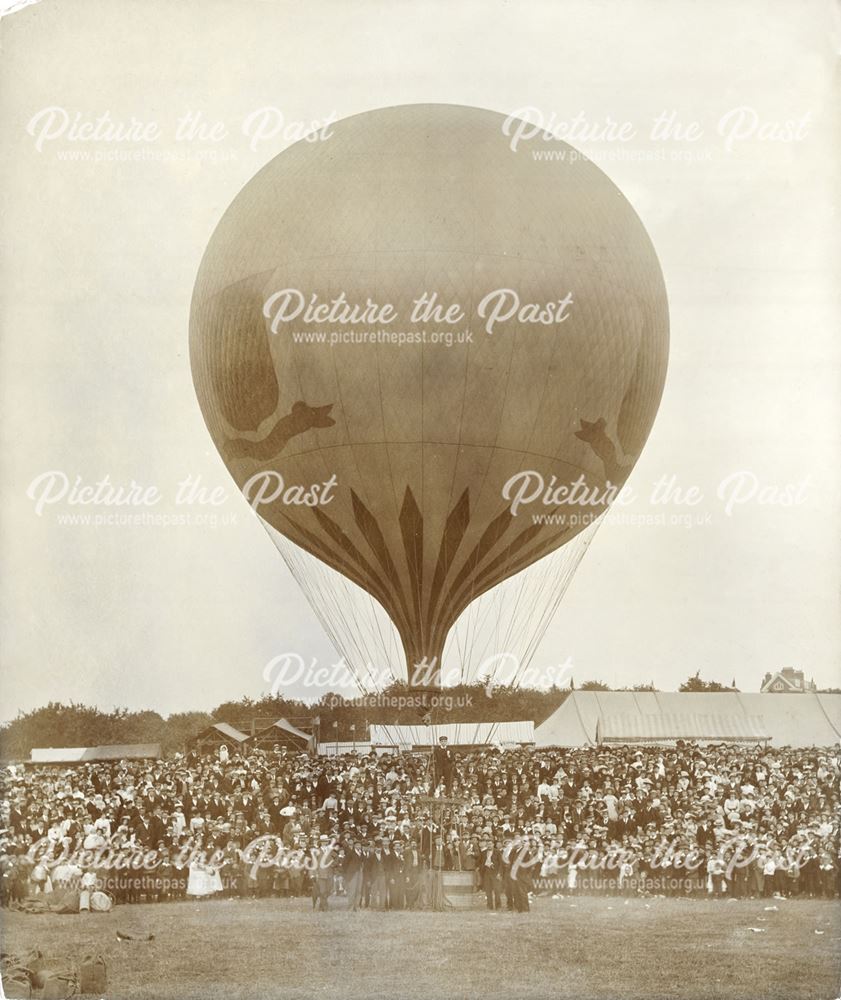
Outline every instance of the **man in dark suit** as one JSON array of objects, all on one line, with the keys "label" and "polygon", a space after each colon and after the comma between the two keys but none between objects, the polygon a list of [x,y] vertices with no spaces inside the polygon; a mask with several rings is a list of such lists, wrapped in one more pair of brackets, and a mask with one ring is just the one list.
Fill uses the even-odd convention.
[{"label": "man in dark suit", "polygon": [[362,905],[363,870],[366,858],[361,846],[356,839],[352,839],[345,855],[343,871],[348,902],[348,909],[354,912]]},{"label": "man in dark suit", "polygon": [[509,836],[505,836],[500,854],[500,861],[499,865],[500,879],[502,885],[502,889],[506,897],[506,902],[507,910],[513,912],[515,908],[514,901],[514,889],[511,875],[512,863],[511,855],[514,848],[513,838]]},{"label": "man in dark suit", "polygon": [[245,818],[246,822],[250,825],[254,822],[257,811],[257,803],[254,797],[250,792],[243,790],[233,799],[233,810],[242,812]]},{"label": "man in dark suit", "polygon": [[395,840],[391,845],[386,860],[387,910],[400,910],[405,908],[405,864],[403,852],[403,841]]},{"label": "man in dark suit", "polygon": [[282,813],[285,804],[280,794],[275,792],[267,803],[266,808],[271,823],[272,831],[277,834],[281,834],[287,818]]},{"label": "man in dark suit", "polygon": [[165,840],[166,834],[166,825],[163,818],[161,808],[158,804],[155,808],[152,815],[148,820],[148,841],[153,847]]},{"label": "man in dark suit", "polygon": [[403,848],[403,865],[404,887],[403,897],[406,908],[413,909],[418,906],[420,896],[422,864],[421,856],[418,846],[411,841]]},{"label": "man in dark suit", "polygon": [[448,746],[448,740],[447,736],[440,736],[437,746],[433,749],[433,778],[434,788],[438,788],[443,780],[447,794],[451,795],[453,768],[453,755]]},{"label": "man in dark suit", "polygon": [[367,899],[369,907],[376,910],[384,910],[386,905],[386,879],[385,854],[380,837],[376,838],[373,849],[365,861],[364,875],[367,891]]},{"label": "man in dark suit", "polygon": [[154,846],[152,838],[154,832],[149,820],[140,809],[134,823],[132,832],[136,843],[145,847],[150,847]]},{"label": "man in dark suit", "polygon": [[500,909],[501,903],[501,896],[500,891],[502,876],[502,860],[500,851],[488,837],[480,843],[480,850],[478,858],[478,869],[481,879],[482,887],[486,895],[488,909],[494,911]]},{"label": "man in dark suit", "polygon": [[513,900],[513,907],[516,912],[530,912],[529,893],[533,887],[532,871],[534,866],[538,861],[538,852],[528,838],[516,837],[507,848],[507,862],[508,882],[511,893],[508,904]]},{"label": "man in dark suit", "polygon": [[219,791],[215,790],[207,804],[206,810],[206,814],[215,819],[224,819],[227,815],[227,807]]},{"label": "man in dark suit", "polygon": [[188,825],[194,814],[197,814],[196,805],[196,798],[190,790],[182,796],[180,800],[185,819]]},{"label": "man in dark suit", "polygon": [[427,867],[431,867],[432,863],[432,853],[436,827],[431,821],[428,814],[424,814],[420,828],[417,832],[416,839],[418,848],[423,864]]},{"label": "man in dark suit", "polygon": [[24,829],[25,824],[23,808],[15,804],[10,807],[7,824],[15,835],[20,835]]}]

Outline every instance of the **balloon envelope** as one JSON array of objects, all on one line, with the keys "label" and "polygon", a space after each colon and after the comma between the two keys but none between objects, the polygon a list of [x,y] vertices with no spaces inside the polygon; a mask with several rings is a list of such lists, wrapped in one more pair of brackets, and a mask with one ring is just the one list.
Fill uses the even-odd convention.
[{"label": "balloon envelope", "polygon": [[[510,149],[501,114],[461,106],[415,105],[369,112],[337,122],[326,140],[298,142],[271,161],[239,193],[214,232],[199,270],[192,303],[190,345],[195,388],[209,432],[236,483],[253,491],[255,474],[282,475],[284,491],[257,510],[270,526],[374,596],[395,623],[408,664],[439,662],[448,630],[476,597],[570,541],[605,509],[585,501],[543,504],[547,490],[583,483],[593,492],[624,483],[646,442],[662,393],[668,354],[668,313],[663,279],[652,244],[631,206],[600,169],[561,142],[539,138]],[[421,316],[415,304],[425,292],[443,310]],[[329,308],[335,300],[360,306],[356,316]],[[323,309],[289,319],[300,301]],[[566,159],[539,159],[539,150],[567,150]],[[453,322],[442,311],[454,303],[464,316]],[[322,504],[310,487],[331,482]],[[382,323],[382,305],[390,304],[397,319]],[[500,318],[487,330],[495,306]]]}]

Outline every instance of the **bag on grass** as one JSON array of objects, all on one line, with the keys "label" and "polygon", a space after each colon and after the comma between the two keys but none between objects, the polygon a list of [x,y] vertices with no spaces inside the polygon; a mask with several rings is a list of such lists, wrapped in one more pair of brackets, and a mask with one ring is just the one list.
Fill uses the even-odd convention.
[{"label": "bag on grass", "polygon": [[81,994],[96,994],[103,995],[106,991],[106,964],[102,955],[86,955],[81,961],[80,966],[79,985]]},{"label": "bag on grass", "polygon": [[41,1000],[67,1000],[77,994],[77,980],[74,973],[67,971],[47,970],[43,974],[43,984],[40,989],[33,995]]},{"label": "bag on grass", "polygon": [[80,907],[80,892],[69,888],[61,897],[51,904],[49,908],[52,913],[63,914],[79,913]]},{"label": "bag on grass", "polygon": [[37,950],[21,957],[26,966],[23,971],[28,975],[31,987],[31,993],[25,995],[40,1000],[65,1000],[77,993],[77,976],[73,964],[67,958],[46,958]]},{"label": "bag on grass", "polygon": [[16,1000],[28,1000],[32,995],[31,981],[29,970],[9,963],[2,968],[2,986],[5,997]]},{"label": "bag on grass", "polygon": [[19,903],[18,907],[22,912],[33,913],[43,913],[48,911],[48,905],[43,895],[41,896],[29,896],[25,898]]},{"label": "bag on grass", "polygon": [[[4,953],[0,958],[0,976],[2,983],[4,996],[11,998],[29,998],[32,994],[32,982],[36,973],[27,966],[22,956]],[[26,957],[31,958],[36,966],[43,957],[40,951],[34,950]]]}]

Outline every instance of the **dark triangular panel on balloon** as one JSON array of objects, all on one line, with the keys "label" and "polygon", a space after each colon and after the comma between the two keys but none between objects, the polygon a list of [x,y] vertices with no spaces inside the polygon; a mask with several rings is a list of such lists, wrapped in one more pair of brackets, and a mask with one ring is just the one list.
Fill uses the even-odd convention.
[{"label": "dark triangular panel on balloon", "polygon": [[465,489],[454,507],[448,516],[439,549],[429,600],[429,611],[430,617],[435,610],[445,579],[466,531],[470,518],[469,490]]},{"label": "dark triangular panel on balloon", "polygon": [[370,512],[354,490],[350,490],[354,517],[360,531],[376,557],[388,580],[393,593],[400,605],[405,617],[410,618],[407,607],[405,594],[394,562],[376,518]]},{"label": "dark triangular panel on balloon", "polygon": [[452,621],[450,607],[452,598],[466,580],[470,580],[481,562],[503,536],[513,520],[510,509],[506,509],[492,520],[481,536],[478,542],[465,561],[461,569],[453,581],[443,602],[439,616],[445,615],[447,620]]},{"label": "dark triangular panel on balloon", "polygon": [[306,551],[333,568],[373,595],[384,607],[388,608],[388,598],[384,582],[370,572],[370,567],[360,569],[359,565],[349,560],[344,554],[337,552],[321,539],[284,513],[280,514],[288,526],[284,534]]},{"label": "dark triangular panel on balloon", "polygon": [[[352,558],[361,572],[364,582],[363,587],[373,594],[375,587],[379,594],[387,595],[391,593],[374,569],[345,532],[320,509],[316,507],[312,510],[320,525],[327,535],[346,553]],[[387,597],[380,601],[393,619],[398,629],[402,634],[407,628],[405,612],[401,613],[400,604]]]},{"label": "dark triangular panel on balloon", "polygon": [[417,621],[422,622],[421,608],[423,584],[423,519],[411,488],[407,485],[399,517],[400,528],[409,575],[413,604]]}]

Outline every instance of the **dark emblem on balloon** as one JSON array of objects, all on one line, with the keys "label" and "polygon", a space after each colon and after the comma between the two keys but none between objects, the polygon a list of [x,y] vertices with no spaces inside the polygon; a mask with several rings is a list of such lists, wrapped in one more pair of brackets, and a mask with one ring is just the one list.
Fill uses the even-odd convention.
[{"label": "dark emblem on balloon", "polygon": [[327,428],[335,425],[335,421],[330,415],[333,404],[318,406],[311,406],[303,401],[296,401],[289,414],[278,419],[266,435],[261,440],[252,440],[244,438],[229,438],[224,447],[228,458],[233,459],[248,458],[259,461],[265,461],[273,458],[280,454],[292,438],[315,428]]},{"label": "dark emblem on balloon", "polygon": [[208,313],[207,341],[204,359],[220,412],[231,427],[238,431],[256,431],[259,425],[276,411],[279,403],[279,389],[262,314],[262,286],[266,275],[259,274],[228,286],[217,295]]},{"label": "dark emblem on balloon", "polygon": [[627,476],[633,466],[633,461],[620,460],[615,442],[611,439],[606,430],[606,420],[601,417],[594,421],[580,420],[580,429],[575,432],[575,436],[589,445],[592,450],[602,462],[607,480],[613,484],[622,483]]}]

